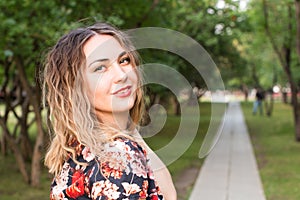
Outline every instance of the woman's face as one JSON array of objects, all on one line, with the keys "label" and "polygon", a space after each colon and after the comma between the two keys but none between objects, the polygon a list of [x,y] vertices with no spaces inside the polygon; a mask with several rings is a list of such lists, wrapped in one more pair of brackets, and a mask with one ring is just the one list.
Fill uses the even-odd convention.
[{"label": "woman's face", "polygon": [[88,92],[91,102],[95,109],[97,114],[100,118],[106,114],[130,113],[128,112],[133,106],[135,101],[138,78],[133,66],[134,64],[129,55],[126,51],[115,38],[109,35],[95,35],[86,42],[83,49],[86,59],[86,79],[88,87]]}]

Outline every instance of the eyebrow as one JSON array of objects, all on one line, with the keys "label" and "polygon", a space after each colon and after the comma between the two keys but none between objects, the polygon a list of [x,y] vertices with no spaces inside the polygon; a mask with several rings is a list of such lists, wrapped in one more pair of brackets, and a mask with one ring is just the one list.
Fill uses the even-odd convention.
[{"label": "eyebrow", "polygon": [[123,56],[129,52],[124,51],[120,53],[118,58],[119,58]]},{"label": "eyebrow", "polygon": [[[95,60],[88,65],[88,69],[93,63],[98,62],[102,62],[109,61],[109,58],[103,58]],[[124,51],[120,53],[118,57],[119,58],[125,55],[126,54],[128,53],[125,51]]]},{"label": "eyebrow", "polygon": [[107,58],[103,58],[105,59],[99,59],[95,60],[88,65],[88,68],[93,64],[97,62],[104,62],[110,60]]}]

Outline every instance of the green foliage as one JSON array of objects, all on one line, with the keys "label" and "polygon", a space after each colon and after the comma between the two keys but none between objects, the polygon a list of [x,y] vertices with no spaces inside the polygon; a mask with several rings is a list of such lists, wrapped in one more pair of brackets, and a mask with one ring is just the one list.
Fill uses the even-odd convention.
[{"label": "green foliage", "polygon": [[[223,78],[225,82],[229,81],[232,77],[241,77],[247,75],[244,67],[246,64],[243,58],[239,56],[240,53],[234,43],[235,40],[239,40],[241,33],[249,30],[246,13],[240,11],[237,2],[226,1],[225,7],[217,7],[217,1],[209,1],[175,1],[176,11],[173,18],[174,23],[172,28],[188,35],[193,38],[203,46],[208,52],[218,66]],[[181,72],[190,75],[195,74],[189,72],[191,66],[185,65],[181,68]],[[198,87],[205,87],[205,83],[202,81],[197,84]]]},{"label": "green foliage", "polygon": [[[95,21],[107,21],[125,29],[147,26],[165,27],[185,33],[200,43],[208,52],[214,60],[221,71],[224,81],[230,87],[237,87],[243,83],[255,85],[252,77],[253,69],[259,78],[259,82],[266,87],[270,87],[274,78],[281,84],[285,83],[285,78],[270,44],[264,33],[264,21],[261,1],[253,0],[246,11],[241,11],[238,6],[238,1],[226,1],[225,7],[217,7],[217,0],[211,1],[207,0],[201,1],[192,0],[188,1],[171,0],[163,1],[138,1],[130,0],[122,1],[98,0],[76,1],[54,1],[2,0],[0,4],[1,11],[0,16],[1,23],[0,30],[2,37],[0,44],[0,63],[9,58],[20,56],[24,61],[28,76],[33,83],[36,65],[40,63],[43,52],[55,42],[66,31],[81,24],[89,24]],[[272,32],[276,33],[276,41],[283,44],[290,36],[285,33],[287,22],[289,18],[286,5],[293,0],[272,2],[268,0],[268,5],[271,10],[270,15]],[[194,75],[189,70],[193,67],[182,61],[177,60],[171,64],[183,74]],[[201,77],[191,78],[191,82],[198,80],[197,86],[206,87]],[[163,60],[170,64],[168,56],[156,56],[152,57],[159,62]],[[299,74],[295,66],[294,73]],[[296,60],[293,65],[297,65]]]},{"label": "green foliage", "polygon": [[[122,27],[136,27],[139,22],[138,20],[143,20],[143,17],[153,1],[145,3],[140,1],[136,2],[120,1],[112,4],[111,1],[98,1],[94,0],[84,1],[54,1],[48,0],[44,1],[12,0],[3,0],[0,3],[1,12],[0,17],[1,22],[0,27],[1,42],[0,40],[0,65],[4,64],[8,59],[13,60],[20,59],[26,70],[28,76],[33,83],[35,79],[35,71],[37,66],[42,60],[43,52],[53,45],[61,35],[67,31],[82,24],[90,24],[96,21],[106,21]],[[137,7],[131,6],[132,5],[137,5]]]},{"label": "green foliage", "polygon": [[[245,51],[243,55],[251,67],[251,72],[255,71],[256,75],[258,78],[259,85],[268,88],[275,84],[279,84],[285,86],[287,82],[287,79],[278,57],[275,53],[270,41],[266,33],[266,24],[263,7],[263,1],[259,0],[252,0],[249,5],[249,8],[247,12],[252,31],[243,37],[243,44]],[[292,59],[291,66],[295,80],[299,80],[299,72],[298,61],[296,56],[295,45],[296,34],[295,30],[296,26],[294,0],[274,1],[266,0],[266,6],[268,10],[268,17],[269,29],[280,52],[289,47],[292,47]],[[291,33],[289,30],[289,22],[291,25]]]},{"label": "green foliage", "polygon": [[[2,37],[0,44],[0,60],[2,64],[5,59],[19,57],[23,60],[27,75],[33,83],[35,79],[35,68],[42,60],[43,53],[48,47],[52,46],[57,39],[68,30],[81,24],[89,24],[95,21],[107,21],[116,25],[124,29],[146,26],[153,26],[170,28],[186,34],[198,41],[211,55],[224,74],[225,78],[229,80],[233,76],[243,74],[244,61],[238,55],[239,53],[233,44],[233,40],[238,37],[240,32],[248,27],[245,14],[240,12],[236,3],[228,2],[226,8],[216,8],[217,1],[180,1],[176,0],[158,1],[136,1],[132,0],[120,1],[116,1],[104,0],[100,1],[95,0],[81,1],[53,1],[3,0],[0,4],[1,11],[0,16],[1,23],[0,30]],[[184,74],[195,74],[188,71],[192,68],[182,60],[180,66],[180,72]],[[200,81],[197,85],[205,87],[204,81]],[[178,69],[178,65],[171,65]],[[201,78],[197,77],[193,79],[201,80]],[[167,55],[163,60],[168,60]],[[217,30],[218,26],[223,28]],[[160,60],[156,55],[154,58]]]}]

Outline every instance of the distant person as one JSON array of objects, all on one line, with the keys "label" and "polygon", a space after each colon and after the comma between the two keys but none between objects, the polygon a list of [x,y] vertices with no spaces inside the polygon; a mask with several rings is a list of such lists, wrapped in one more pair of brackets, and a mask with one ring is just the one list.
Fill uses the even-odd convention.
[{"label": "distant person", "polygon": [[138,68],[139,62],[137,54],[127,36],[122,32],[107,23],[100,23],[87,27],[79,28],[70,32],[61,38],[48,54],[44,72],[44,96],[50,109],[51,128],[53,136],[51,143],[45,158],[45,164],[54,177],[51,187],[50,200],[59,199],[91,199],[95,200],[106,199],[164,199],[171,200],[176,199],[176,192],[171,177],[167,168],[157,156],[147,145],[139,134],[137,126],[140,121],[144,109],[141,76]]},{"label": "distant person", "polygon": [[258,108],[259,110],[260,115],[263,115],[263,106],[264,94],[261,88],[258,88],[256,92],[255,98],[256,98],[253,105],[253,115],[256,115]]}]

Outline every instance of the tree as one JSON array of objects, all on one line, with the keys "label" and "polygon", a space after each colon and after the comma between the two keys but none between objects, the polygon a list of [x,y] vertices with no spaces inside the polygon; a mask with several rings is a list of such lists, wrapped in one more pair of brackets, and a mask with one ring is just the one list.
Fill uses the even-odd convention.
[{"label": "tree", "polygon": [[[240,56],[241,53],[238,45],[241,39],[241,33],[249,32],[248,20],[246,16],[246,13],[240,10],[238,2],[226,1],[222,7],[216,5],[218,1],[187,1],[181,4],[186,4],[186,11],[181,11],[187,15],[187,19],[192,19],[186,23],[182,20],[182,31],[194,38],[206,49],[216,63],[221,72],[223,79],[228,88],[233,79],[237,80],[233,87],[240,87],[248,81],[242,79],[247,76],[247,70],[245,70],[246,63],[244,58]],[[202,85],[196,85],[199,87]],[[178,18],[180,18],[180,14]]]},{"label": "tree", "polygon": [[[295,7],[296,25],[296,47],[299,63],[300,61],[300,2],[299,0],[295,0]],[[293,101],[298,101],[293,103],[294,113],[294,118],[296,126],[295,130],[296,132],[296,140],[299,141],[300,141],[300,108],[299,103],[297,97],[297,92],[298,94],[299,89],[297,88],[296,92],[294,91],[296,94],[293,94],[296,96],[296,100]]]},{"label": "tree", "polygon": [[[45,130],[44,131],[40,103],[40,88],[39,84],[34,77],[35,73],[35,67],[39,68],[41,66],[39,60],[39,53],[41,49],[46,47],[47,38],[42,31],[49,31],[39,26],[44,18],[42,13],[47,12],[47,7],[49,3],[42,4],[38,2],[31,4],[26,2],[8,1],[1,1],[0,6],[3,14],[0,17],[2,22],[0,28],[2,37],[1,44],[2,55],[0,63],[2,67],[1,69],[4,74],[1,90],[4,94],[5,110],[4,114],[0,118],[2,130],[3,130],[2,147],[3,152],[7,148],[11,148],[16,158],[17,163],[25,181],[34,186],[38,186],[41,169],[40,163],[43,155]],[[34,121],[36,125],[36,140],[32,148],[28,130]],[[17,121],[13,130],[9,121],[10,115],[13,115]],[[31,160],[31,173],[28,173],[26,166],[26,160]],[[35,117],[29,117],[31,112]],[[25,20],[28,16],[32,20]],[[4,143],[8,142],[9,146]]]},{"label": "tree", "polygon": [[[293,71],[298,70],[294,67],[300,64],[294,58],[295,50],[294,52],[295,41],[297,41],[295,31],[296,20],[294,16],[295,4],[296,6],[296,14],[298,15],[297,9],[298,3],[296,0],[294,5],[293,5],[291,1],[284,1],[279,3],[273,4],[265,0],[262,0],[262,5],[264,16],[264,27],[267,37],[269,38],[274,51],[277,56],[280,63],[285,73],[289,83],[291,90],[291,102],[293,109],[295,128],[295,137],[296,141],[300,141],[300,112],[298,98],[297,96],[298,92],[298,88],[297,79],[293,75]],[[272,16],[270,11],[272,8]],[[278,23],[281,21],[283,23]]]}]

